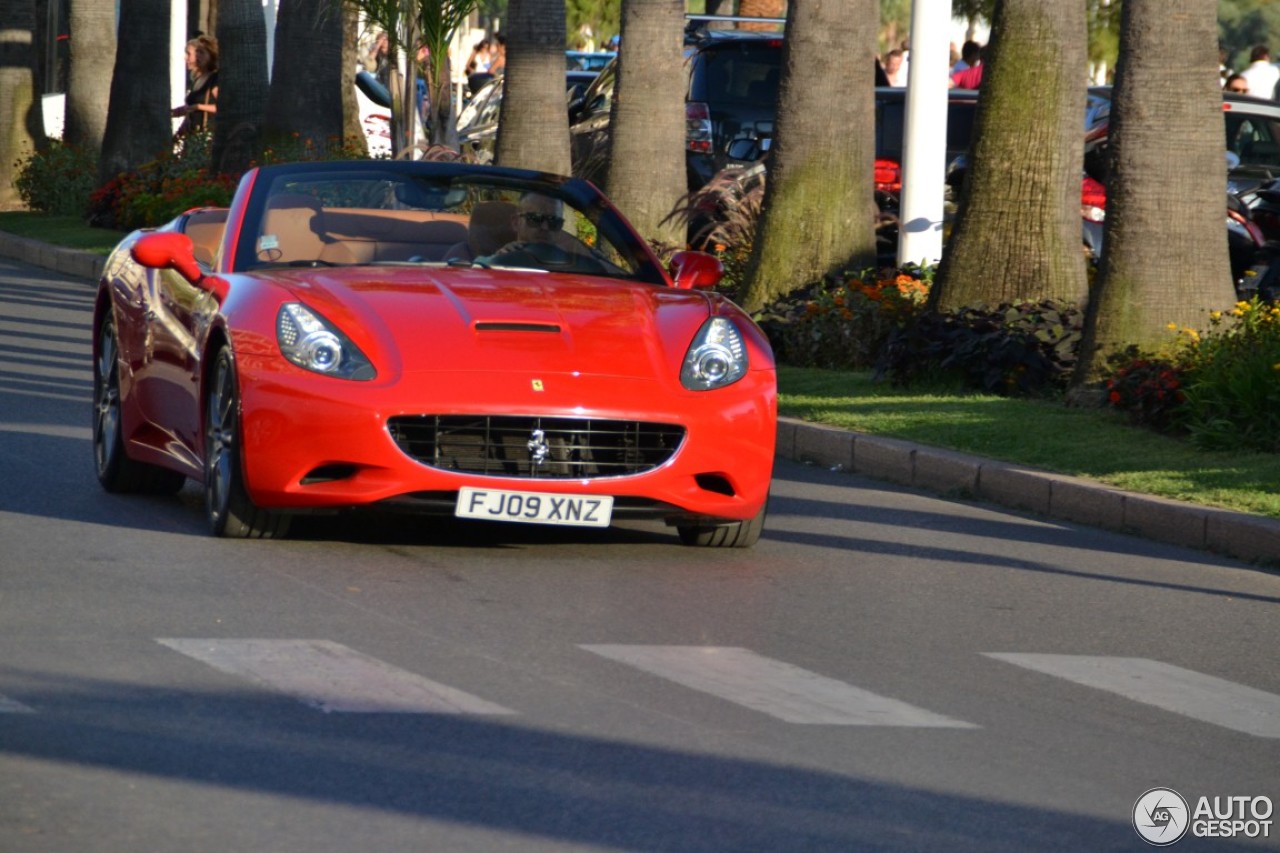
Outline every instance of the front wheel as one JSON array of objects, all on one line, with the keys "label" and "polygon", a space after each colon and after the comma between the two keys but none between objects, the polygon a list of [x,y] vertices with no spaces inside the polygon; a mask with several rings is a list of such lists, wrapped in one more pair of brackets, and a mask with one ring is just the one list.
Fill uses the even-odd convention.
[{"label": "front wheel", "polygon": [[170,495],[176,493],[185,482],[185,475],[132,459],[126,453],[123,438],[119,373],[119,349],[115,326],[111,313],[107,310],[100,325],[97,355],[94,366],[93,444],[96,474],[101,485],[107,492]]},{"label": "front wheel", "polygon": [[747,520],[717,525],[677,525],[677,531],[683,544],[698,547],[747,548],[754,546],[760,537],[763,531],[767,507],[762,507],[754,517]]},{"label": "front wheel", "polygon": [[208,522],[213,535],[231,538],[281,538],[287,533],[290,519],[288,515],[273,512],[257,507],[248,495],[244,483],[242,464],[240,410],[237,379],[230,347],[224,345],[217,353],[206,396],[205,417],[205,493]]}]

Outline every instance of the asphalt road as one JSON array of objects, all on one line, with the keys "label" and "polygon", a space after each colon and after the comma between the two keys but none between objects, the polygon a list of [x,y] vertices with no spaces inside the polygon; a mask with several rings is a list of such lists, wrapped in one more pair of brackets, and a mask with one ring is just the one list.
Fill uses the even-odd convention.
[{"label": "asphalt road", "polygon": [[[1280,797],[1280,577],[1200,552],[925,496],[845,474],[779,461],[766,535],[748,552],[689,550],[656,524],[574,532],[363,517],[305,523],[287,542],[234,542],[208,538],[196,490],[165,499],[105,495],[95,483],[90,455],[89,287],[41,270],[0,260],[0,851],[641,850],[1146,850],[1132,823],[1134,804],[1149,788],[1171,787],[1195,810],[1199,797]],[[1182,839],[1174,849],[1260,849],[1280,845],[1280,815],[1265,839]]]}]

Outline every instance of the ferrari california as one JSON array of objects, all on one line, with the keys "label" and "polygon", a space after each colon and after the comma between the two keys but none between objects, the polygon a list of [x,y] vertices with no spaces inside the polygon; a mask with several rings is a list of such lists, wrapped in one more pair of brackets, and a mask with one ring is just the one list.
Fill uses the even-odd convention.
[{"label": "ferrari california", "polygon": [[665,266],[614,206],[589,182],[541,173],[458,163],[364,160],[265,166],[245,174],[228,209],[199,209],[127,236],[107,261],[95,304],[93,443],[98,481],[108,492],[177,493],[189,478],[202,486],[208,526],[218,536],[266,538],[285,535],[293,516],[364,507],[529,524],[606,527],[616,520],[647,518],[666,522],[687,545],[748,548],[762,532],[773,464],[776,422],[776,369],[768,341],[749,316],[714,288],[723,273],[717,258],[681,251]]}]

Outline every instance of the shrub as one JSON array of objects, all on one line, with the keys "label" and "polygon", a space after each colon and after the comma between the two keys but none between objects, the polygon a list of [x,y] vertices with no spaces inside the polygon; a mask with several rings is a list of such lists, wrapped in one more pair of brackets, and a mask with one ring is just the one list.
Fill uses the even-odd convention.
[{"label": "shrub", "polygon": [[157,226],[194,207],[228,205],[237,180],[225,176],[211,177],[208,170],[210,137],[206,132],[185,137],[178,151],[168,151],[132,172],[119,174],[93,192],[90,205],[90,222],[95,225],[123,230]]},{"label": "shrub", "polygon": [[891,334],[907,323],[923,308],[931,282],[931,273],[913,268],[908,270],[867,271],[858,276],[849,274],[830,282],[820,283],[771,304],[756,318],[768,335],[780,359],[790,364],[831,369],[857,369],[871,367]]},{"label": "shrub", "polygon": [[1243,447],[1269,452],[1280,452],[1280,303],[1264,303],[1255,298],[1248,302],[1241,302],[1228,312],[1211,312],[1209,331],[1190,337],[1186,346],[1185,410],[1183,422],[1194,444],[1207,449],[1234,449]]},{"label": "shrub", "polygon": [[[261,165],[306,161],[321,161],[369,159],[367,146],[362,139],[343,139],[336,137],[331,137],[323,143],[318,144],[309,138],[303,138],[300,133],[295,132],[290,135],[276,139],[265,145],[256,164]],[[438,159],[438,157],[425,157],[422,159]]]},{"label": "shrub", "polygon": [[877,376],[903,386],[921,381],[955,380],[967,387],[1005,396],[1023,396],[1062,392],[1067,386],[1075,368],[1083,321],[1082,312],[1073,305],[1047,300],[1036,303],[1002,304],[993,310],[978,307],[952,312],[926,312],[891,333],[877,366]]},{"label": "shrub", "polygon": [[83,216],[88,208],[90,195],[94,188],[98,167],[96,153],[78,146],[64,144],[59,140],[51,139],[47,148],[18,163],[18,173],[14,183],[19,196],[32,211],[48,214]]},{"label": "shrub", "polygon": [[1108,358],[1110,376],[1105,380],[1106,406],[1126,413],[1134,424],[1161,431],[1179,430],[1185,395],[1183,388],[1186,380],[1185,371],[1176,356],[1145,356],[1135,347],[1130,347],[1121,353]]}]

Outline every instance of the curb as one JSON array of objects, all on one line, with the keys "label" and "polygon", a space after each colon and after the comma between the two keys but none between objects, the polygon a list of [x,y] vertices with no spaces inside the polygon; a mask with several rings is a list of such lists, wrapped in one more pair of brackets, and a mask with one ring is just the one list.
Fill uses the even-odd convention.
[{"label": "curb", "polygon": [[106,258],[88,252],[51,245],[40,241],[0,232],[0,257],[5,257],[56,271],[65,275],[87,279],[92,282],[98,281],[105,266]]},{"label": "curb", "polygon": [[853,473],[951,497],[971,499],[1093,527],[1140,536],[1155,541],[1212,552],[1264,565],[1280,565],[1280,520],[1124,491],[1096,482],[956,452],[780,417],[778,421],[777,455],[787,459]]},{"label": "curb", "polygon": [[[1140,536],[1155,541],[1196,549],[1268,566],[1280,566],[1280,520],[1123,491],[1096,482],[890,438],[862,434],[785,417],[778,418],[777,455],[788,460],[809,463],[956,498],[972,499],[1092,527]],[[101,277],[106,258],[0,232],[0,255],[93,282]]]}]

